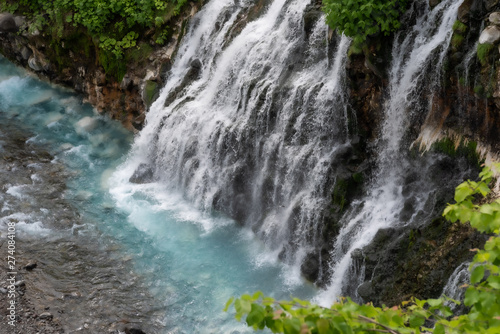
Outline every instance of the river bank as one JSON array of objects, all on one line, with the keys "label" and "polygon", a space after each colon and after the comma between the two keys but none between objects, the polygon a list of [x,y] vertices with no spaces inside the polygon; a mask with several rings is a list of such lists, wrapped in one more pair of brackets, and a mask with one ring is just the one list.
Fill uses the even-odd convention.
[{"label": "river bank", "polygon": [[[65,198],[66,182],[72,173],[64,165],[42,147],[31,140],[32,135],[3,116],[0,125],[0,197],[3,201],[0,217],[0,230],[2,234],[0,249],[3,260],[0,267],[0,282],[1,292],[0,313],[2,317],[1,333],[58,333],[71,332],[94,333],[116,333],[120,332],[141,333],[138,328],[146,328],[153,332],[157,330],[143,314],[153,307],[138,276],[132,273],[130,261],[120,259],[117,253],[119,247],[111,240],[95,241],[95,235],[86,230],[86,221],[72,204]],[[5,238],[8,226],[15,226],[15,236],[11,239]],[[5,320],[12,312],[15,317],[13,326],[5,324]],[[14,248],[9,246],[8,240],[15,240]],[[8,254],[11,260],[16,262],[7,262]],[[15,288],[9,287],[13,281]]]}]

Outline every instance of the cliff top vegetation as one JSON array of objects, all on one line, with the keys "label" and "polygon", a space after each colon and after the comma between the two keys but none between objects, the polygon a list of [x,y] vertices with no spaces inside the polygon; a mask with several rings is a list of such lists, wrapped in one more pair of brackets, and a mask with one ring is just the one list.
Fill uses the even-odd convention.
[{"label": "cliff top vegetation", "polygon": [[326,22],[332,29],[336,29],[341,33],[353,38],[356,44],[360,44],[364,43],[368,36],[374,35],[380,33],[387,35],[400,28],[400,23],[399,19],[401,15],[406,9],[408,0],[323,0],[323,10],[326,14]]},{"label": "cliff top vegetation", "polygon": [[[117,0],[113,1],[101,0],[56,0],[52,1],[38,0],[0,0],[0,10],[23,15],[29,20],[28,32],[36,34],[50,34],[53,41],[63,40],[71,31],[78,30],[90,37],[98,52],[98,57],[108,74],[109,63],[123,58],[128,49],[138,48],[140,39],[149,44],[163,45],[170,39],[172,32],[171,21],[178,16],[189,4],[188,0]],[[112,73],[118,80],[124,73]]]}]

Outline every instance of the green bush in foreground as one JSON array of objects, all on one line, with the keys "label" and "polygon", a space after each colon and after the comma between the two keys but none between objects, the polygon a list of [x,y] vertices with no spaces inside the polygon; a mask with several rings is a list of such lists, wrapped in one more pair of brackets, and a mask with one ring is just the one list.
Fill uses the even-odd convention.
[{"label": "green bush in foreground", "polygon": [[407,4],[407,0],[323,0],[323,10],[326,15],[326,22],[332,29],[336,29],[347,36],[352,37],[355,43],[359,44],[364,42],[368,36],[380,33],[386,35],[400,28],[400,23],[399,18],[406,8]]},{"label": "green bush in foreground", "polygon": [[[225,312],[233,304],[236,311],[236,320],[240,320],[245,316],[246,324],[256,330],[268,328],[274,333],[299,334],[376,333],[407,334],[432,333],[436,334],[453,333],[500,333],[500,198],[488,203],[484,200],[491,192],[489,185],[493,178],[493,172],[488,168],[484,168],[480,175],[480,182],[467,181],[457,186],[455,194],[455,204],[448,204],[443,214],[451,222],[469,223],[477,230],[494,235],[486,243],[483,250],[478,250],[470,267],[471,278],[465,294],[464,304],[470,309],[469,313],[462,315],[454,315],[446,302],[461,303],[446,297],[435,299],[420,300],[415,298],[393,307],[375,307],[371,304],[360,305],[346,298],[328,308],[321,307],[298,299],[287,301],[277,301],[258,292],[253,295],[244,295],[237,299],[232,298],[227,302]],[[500,172],[500,164],[495,164],[495,169]]]}]

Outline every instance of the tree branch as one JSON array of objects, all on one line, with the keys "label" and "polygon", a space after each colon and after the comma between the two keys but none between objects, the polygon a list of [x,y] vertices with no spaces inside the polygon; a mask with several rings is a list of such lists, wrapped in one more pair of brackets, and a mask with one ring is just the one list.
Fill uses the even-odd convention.
[{"label": "tree branch", "polygon": [[387,331],[387,333],[396,334],[402,334],[399,332],[394,330],[389,327],[379,323],[376,321],[372,319],[365,316],[359,315],[358,314],[358,318],[361,320],[371,323],[375,324],[386,329]]}]

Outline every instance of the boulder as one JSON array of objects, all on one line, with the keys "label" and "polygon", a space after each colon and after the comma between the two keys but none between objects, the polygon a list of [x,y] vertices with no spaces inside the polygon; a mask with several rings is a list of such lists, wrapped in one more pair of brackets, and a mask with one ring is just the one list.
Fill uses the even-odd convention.
[{"label": "boulder", "polygon": [[18,30],[22,28],[26,25],[26,20],[24,16],[15,16],[14,19],[16,25]]},{"label": "boulder", "polygon": [[357,292],[359,296],[365,300],[372,300],[374,295],[373,287],[371,281],[366,281],[358,287]]},{"label": "boulder", "polygon": [[494,44],[500,41],[500,28],[495,25],[493,25],[485,28],[482,32],[479,38],[479,43],[482,44]]},{"label": "boulder", "polygon": [[28,60],[32,55],[33,53],[30,48],[29,48],[25,46],[21,49],[21,55],[24,60]]},{"label": "boulder", "polygon": [[301,266],[301,272],[304,277],[308,280],[312,282],[318,281],[320,264],[317,253],[311,253],[306,256]]},{"label": "boulder", "polygon": [[441,1],[442,0],[429,0],[429,5],[430,7],[434,7],[438,5]]},{"label": "boulder", "polygon": [[35,261],[30,261],[23,267],[28,271],[30,271],[37,267],[37,262]]},{"label": "boulder", "polygon": [[497,4],[498,6],[499,0],[484,0],[484,4],[487,11],[489,11],[493,9]]},{"label": "boulder", "polygon": [[150,165],[142,163],[141,163],[134,172],[132,176],[130,177],[129,182],[137,184],[141,184],[150,183],[155,180],[154,179],[154,173],[153,169]]},{"label": "boulder", "polygon": [[39,315],[39,319],[44,320],[51,321],[53,319],[53,315],[52,314],[48,312],[44,312]]},{"label": "boulder", "polygon": [[500,12],[494,12],[489,15],[489,19],[490,23],[497,25],[500,25]]},{"label": "boulder", "polygon": [[125,334],[146,334],[145,332],[140,329],[136,328],[126,328],[125,330]]},{"label": "boulder", "polygon": [[1,13],[0,16],[0,32],[17,32],[18,30],[15,19],[13,15],[9,13]]},{"label": "boulder", "polygon": [[463,23],[467,23],[469,19],[470,13],[471,8],[474,2],[474,0],[464,0],[462,4],[459,7],[457,15],[458,20],[462,22]]},{"label": "boulder", "polygon": [[79,120],[75,125],[75,129],[77,133],[81,135],[82,134],[87,133],[92,131],[97,127],[98,123],[97,119],[92,117],[87,116]]},{"label": "boulder", "polygon": [[28,61],[28,65],[33,71],[37,72],[42,70],[42,68],[40,64],[38,62],[34,56],[31,56]]}]

